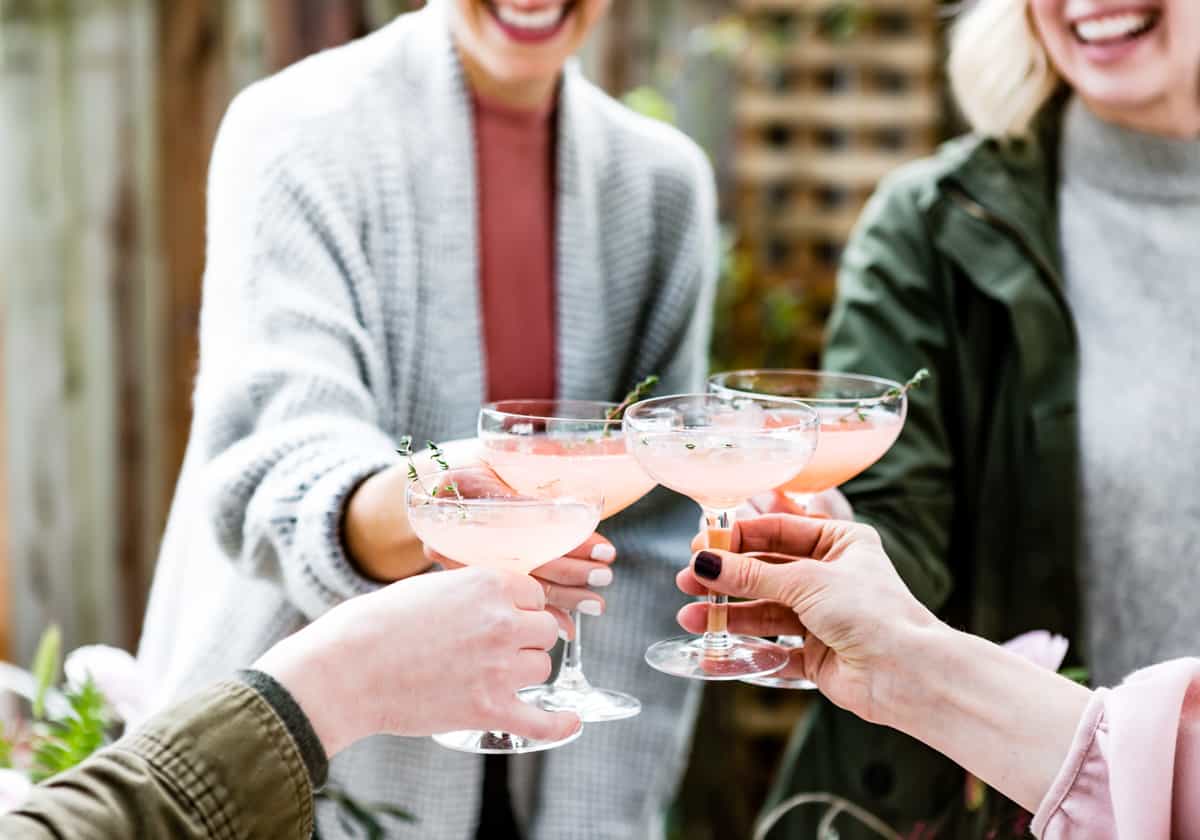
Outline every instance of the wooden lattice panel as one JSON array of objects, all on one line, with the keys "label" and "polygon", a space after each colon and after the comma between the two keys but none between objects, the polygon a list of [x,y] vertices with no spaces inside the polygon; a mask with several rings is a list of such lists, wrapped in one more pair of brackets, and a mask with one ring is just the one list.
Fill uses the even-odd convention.
[{"label": "wooden lattice panel", "polygon": [[942,111],[938,82],[939,38],[936,0],[740,0],[739,6],[749,25],[750,43],[739,68],[737,191],[736,213],[742,238],[753,256],[760,293],[785,285],[803,300],[809,322],[798,327],[796,339],[809,345],[797,354],[815,356],[822,323],[834,293],[837,266],[847,238],[865,202],[881,178],[898,165],[930,152],[937,140]]}]

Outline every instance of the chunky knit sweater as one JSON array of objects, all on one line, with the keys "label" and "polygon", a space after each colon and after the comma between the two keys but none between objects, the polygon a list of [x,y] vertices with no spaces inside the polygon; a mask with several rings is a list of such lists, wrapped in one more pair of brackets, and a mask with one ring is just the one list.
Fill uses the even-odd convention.
[{"label": "chunky knit sweater", "polygon": [[1200,434],[1200,402],[1190,396],[1200,379],[1200,141],[1156,137],[1103,122],[1076,97],[1067,108],[1062,135],[1059,222],[1067,293],[1078,328],[1080,351],[1079,411],[1083,553],[1080,570],[1085,602],[1085,640],[1093,679],[1096,685],[1114,685],[1133,670],[1200,651],[1200,610],[1194,584],[1200,552],[1200,495],[1196,490],[1196,456]]},{"label": "chunky knit sweater", "polygon": [[[208,250],[194,424],[156,575],[140,656],[159,677],[164,701],[248,664],[271,644],[348,597],[373,589],[344,555],[339,524],[348,495],[367,476],[394,463],[397,436],[442,440],[472,436],[486,385],[480,317],[476,187],[468,92],[440,2],[352,45],[321,54],[250,88],[230,108],[214,150],[209,191]],[[671,128],[629,113],[568,67],[560,89],[557,224],[558,392],[565,398],[615,399],[644,374],[661,374],[663,394],[702,387],[715,273],[715,205],[711,171],[699,149]],[[660,490],[603,527],[620,551],[606,617],[588,621],[584,662],[595,683],[638,693],[644,712],[631,721],[593,725],[571,746],[514,761],[515,803],[532,839],[657,837],[660,814],[679,782],[698,696],[694,685],[650,671],[641,658],[646,644],[676,631],[673,571],[685,563],[697,513],[691,504]],[[388,836],[440,840],[470,839],[479,806],[482,759],[441,749],[429,740],[380,737],[351,749],[333,761],[331,780],[362,798],[400,804],[420,819]],[[328,812],[320,826],[324,837],[342,836]]]}]

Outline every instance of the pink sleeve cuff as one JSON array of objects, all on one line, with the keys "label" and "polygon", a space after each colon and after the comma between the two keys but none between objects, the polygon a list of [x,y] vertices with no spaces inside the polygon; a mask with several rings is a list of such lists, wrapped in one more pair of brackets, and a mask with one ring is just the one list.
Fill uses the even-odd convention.
[{"label": "pink sleeve cuff", "polygon": [[[1066,759],[1034,816],[1030,830],[1036,837],[1069,838],[1080,832],[1088,832],[1096,816],[1094,798],[1098,786],[1103,794],[1102,802],[1107,800],[1107,767],[1101,746],[1097,744],[1097,734],[1104,721],[1104,699],[1109,690],[1101,688],[1094,692],[1082,716]],[[1087,814],[1075,813],[1078,804],[1086,799],[1089,805]],[[1085,789],[1091,794],[1086,797],[1079,796]]]},{"label": "pink sleeve cuff", "polygon": [[1178,659],[1138,671],[1113,690],[1098,689],[1086,708],[1067,758],[1036,813],[1031,828],[1036,836],[1053,840],[1102,837],[1131,838],[1166,838],[1170,836],[1200,836],[1200,798],[1188,795],[1200,782],[1200,659]]}]

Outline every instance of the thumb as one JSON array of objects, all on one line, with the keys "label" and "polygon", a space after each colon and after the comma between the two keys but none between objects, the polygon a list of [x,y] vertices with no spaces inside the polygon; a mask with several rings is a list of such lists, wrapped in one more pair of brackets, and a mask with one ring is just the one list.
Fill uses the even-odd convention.
[{"label": "thumb", "polygon": [[813,562],[798,558],[783,563],[766,561],[757,557],[712,549],[697,552],[692,561],[692,573],[701,584],[718,593],[736,597],[773,600],[791,605],[791,601],[803,586],[802,579]]},{"label": "thumb", "polygon": [[504,730],[536,740],[553,742],[566,739],[581,729],[581,722],[574,712],[548,712],[517,699],[502,717],[501,724]]}]

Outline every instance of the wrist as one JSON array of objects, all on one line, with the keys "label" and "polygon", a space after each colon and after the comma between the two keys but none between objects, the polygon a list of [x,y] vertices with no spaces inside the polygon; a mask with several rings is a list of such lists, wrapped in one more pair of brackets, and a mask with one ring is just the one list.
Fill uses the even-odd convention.
[{"label": "wrist", "polygon": [[430,565],[424,560],[423,548],[407,521],[404,499],[405,482],[397,481],[394,468],[369,476],[349,495],[343,515],[343,546],[349,560],[361,574],[379,583],[389,583],[422,571]]},{"label": "wrist", "polygon": [[313,790],[320,790],[327,780],[329,763],[327,751],[314,730],[311,719],[299,704],[289,689],[267,672],[254,669],[244,669],[237,672],[237,678],[254,691],[268,704],[284,726],[296,747],[307,770]]},{"label": "wrist", "polygon": [[956,654],[956,638],[961,634],[930,615],[930,621],[905,623],[892,637],[894,642],[875,678],[876,712],[874,722],[912,734],[914,725],[929,718],[931,712],[943,699],[942,693],[953,679],[953,659]]},{"label": "wrist", "polygon": [[324,660],[323,646],[306,638],[308,632],[306,628],[276,644],[251,666],[253,670],[261,672],[274,680],[287,691],[306,718],[327,757],[332,758],[359,738],[344,725],[343,719],[349,719],[344,713],[343,704],[335,694],[340,683],[336,675]]}]

